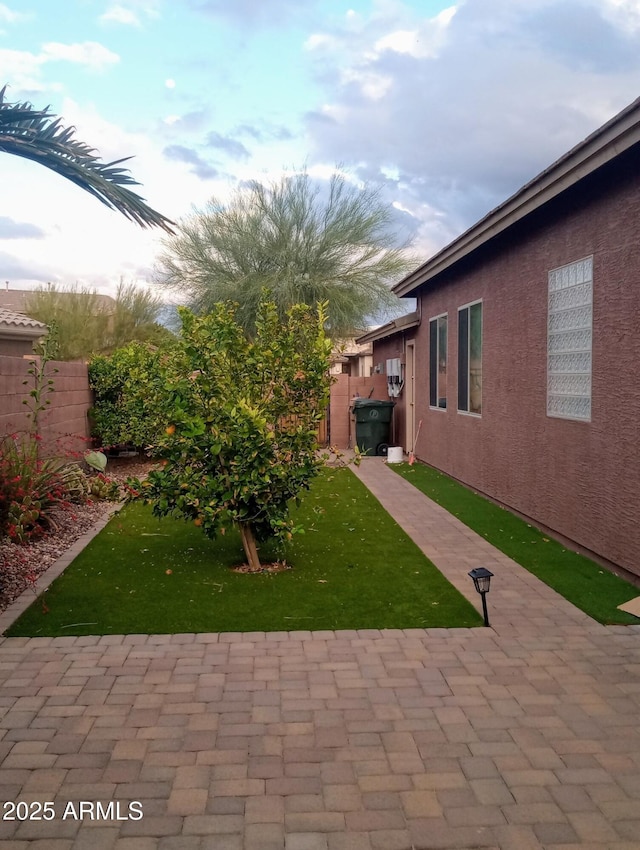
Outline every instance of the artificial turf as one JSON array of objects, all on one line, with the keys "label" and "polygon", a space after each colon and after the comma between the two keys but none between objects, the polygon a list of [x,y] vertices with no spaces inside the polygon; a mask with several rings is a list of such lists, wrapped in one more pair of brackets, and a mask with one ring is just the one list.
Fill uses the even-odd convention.
[{"label": "artificial turf", "polygon": [[570,549],[504,508],[494,503],[434,468],[419,463],[392,465],[393,469],[431,499],[451,513],[501,551],[533,574],[591,617],[604,624],[638,624],[638,618],[619,610],[617,606],[639,595],[638,588],[581,554]]},{"label": "artificial turf", "polygon": [[[132,503],[119,512],[53,584],[6,632],[11,636],[47,636],[101,634],[278,631],[333,629],[463,627],[482,625],[479,613],[438,571],[349,469],[324,469],[293,514],[305,529],[286,550],[286,561],[293,569],[273,574],[237,574],[229,569],[244,560],[239,534],[230,533],[211,542],[196,527],[176,518],[154,519],[148,506]],[[266,545],[260,552],[265,563],[279,556]]]}]

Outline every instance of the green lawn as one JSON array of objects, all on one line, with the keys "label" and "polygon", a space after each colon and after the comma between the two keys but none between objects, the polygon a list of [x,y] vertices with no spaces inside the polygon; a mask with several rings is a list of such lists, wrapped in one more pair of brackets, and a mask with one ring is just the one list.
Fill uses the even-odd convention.
[{"label": "green lawn", "polygon": [[390,467],[501,551],[532,573],[594,619],[607,624],[638,624],[638,618],[617,610],[617,606],[639,595],[640,590],[582,555],[567,548],[518,517],[437,470],[422,464],[400,464]]},{"label": "green lawn", "polygon": [[[232,573],[229,568],[244,561],[239,535],[229,534],[211,542],[196,528],[178,519],[155,519],[147,507],[137,504],[125,507],[50,587],[45,598],[48,613],[43,613],[40,599],[6,633],[13,636],[297,630],[383,628],[467,627],[481,625],[480,614],[444,578],[348,469],[324,470],[296,512],[296,519],[306,525],[306,534],[296,536],[286,556],[293,569],[282,573],[253,575]],[[260,554],[265,562],[278,556],[267,548]]]}]

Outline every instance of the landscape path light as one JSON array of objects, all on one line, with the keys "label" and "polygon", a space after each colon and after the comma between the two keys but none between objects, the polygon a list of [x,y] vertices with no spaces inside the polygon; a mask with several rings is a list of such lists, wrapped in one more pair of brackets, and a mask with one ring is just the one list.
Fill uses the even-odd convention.
[{"label": "landscape path light", "polygon": [[494,575],[489,570],[483,567],[479,567],[470,571],[468,574],[473,580],[476,591],[481,594],[484,619],[485,628],[489,626],[486,598],[486,594],[489,592],[491,579]]}]

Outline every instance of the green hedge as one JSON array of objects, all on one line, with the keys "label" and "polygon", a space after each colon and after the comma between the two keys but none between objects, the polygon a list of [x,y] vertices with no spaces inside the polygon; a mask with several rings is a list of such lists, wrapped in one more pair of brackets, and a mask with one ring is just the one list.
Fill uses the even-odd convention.
[{"label": "green hedge", "polygon": [[162,381],[161,364],[164,357],[171,356],[169,347],[158,349],[138,343],[132,343],[109,356],[95,355],[89,364],[89,382],[94,394],[94,405],[90,411],[92,435],[105,447],[123,444],[132,444],[138,448],[146,448],[153,445],[166,425],[164,413],[153,387]]}]

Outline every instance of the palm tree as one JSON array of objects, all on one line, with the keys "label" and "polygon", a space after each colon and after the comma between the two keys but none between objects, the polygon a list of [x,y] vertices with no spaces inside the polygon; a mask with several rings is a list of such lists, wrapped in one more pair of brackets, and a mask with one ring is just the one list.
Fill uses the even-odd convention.
[{"label": "palm tree", "polygon": [[140,185],[121,164],[131,157],[125,158],[108,163],[101,162],[94,149],[74,138],[74,127],[63,127],[61,119],[50,112],[49,108],[37,109],[30,103],[8,103],[5,99],[6,85],[0,91],[0,152],[14,154],[44,165],[87,191],[107,206],[119,212],[142,227],[158,227],[172,234],[172,221],[148,206],[140,196],[125,186]]}]

